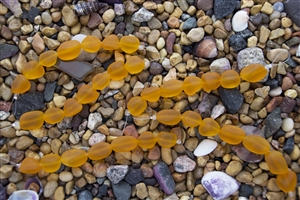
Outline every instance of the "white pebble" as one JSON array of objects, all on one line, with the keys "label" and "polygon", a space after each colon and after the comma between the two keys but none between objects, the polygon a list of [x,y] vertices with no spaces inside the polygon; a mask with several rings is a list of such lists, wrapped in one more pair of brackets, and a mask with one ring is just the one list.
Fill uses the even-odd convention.
[{"label": "white pebble", "polygon": [[249,17],[246,11],[240,10],[242,11],[239,11],[233,16],[232,21],[232,27],[235,32],[239,32],[244,30],[248,27],[248,23]]},{"label": "white pebble", "polygon": [[269,95],[272,97],[279,96],[282,92],[282,88],[279,86],[269,91]]},{"label": "white pebble", "polygon": [[201,141],[198,145],[194,151],[194,155],[197,156],[203,156],[207,155],[213,151],[217,146],[217,142],[213,140],[207,139],[205,139]]},{"label": "white pebble", "polygon": [[281,127],[283,131],[287,132],[292,131],[294,127],[294,123],[293,119],[289,118],[284,118],[286,119],[283,119],[282,125]]}]

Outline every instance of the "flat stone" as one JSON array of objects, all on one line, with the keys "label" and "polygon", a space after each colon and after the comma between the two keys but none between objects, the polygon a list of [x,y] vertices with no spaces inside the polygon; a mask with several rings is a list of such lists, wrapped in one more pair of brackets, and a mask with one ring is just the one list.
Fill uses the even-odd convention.
[{"label": "flat stone", "polygon": [[143,7],[141,8],[136,12],[132,15],[131,20],[137,22],[146,22],[150,21],[150,20],[154,15],[154,14]]},{"label": "flat stone", "polygon": [[282,113],[291,113],[294,109],[296,105],[296,101],[295,100],[288,97],[284,97],[279,107],[280,107]]},{"label": "flat stone", "polygon": [[237,113],[240,108],[242,105],[244,100],[244,96],[240,93],[238,89],[226,89],[222,87],[219,88],[219,93],[223,104],[228,112],[232,114]]},{"label": "flat stone", "polygon": [[278,131],[282,124],[282,120],[280,116],[281,112],[280,108],[277,108],[271,112],[267,117],[265,121],[265,129],[264,133],[266,138],[267,138],[273,135],[277,131]]},{"label": "flat stone", "polygon": [[167,194],[171,194],[174,192],[175,188],[175,182],[173,178],[167,165],[163,162],[158,162],[153,168],[154,176],[157,180],[159,184],[163,191]]},{"label": "flat stone", "polygon": [[16,54],[19,50],[19,48],[17,46],[8,44],[0,44],[0,60],[2,60],[6,58],[9,58],[15,55],[16,55]]}]

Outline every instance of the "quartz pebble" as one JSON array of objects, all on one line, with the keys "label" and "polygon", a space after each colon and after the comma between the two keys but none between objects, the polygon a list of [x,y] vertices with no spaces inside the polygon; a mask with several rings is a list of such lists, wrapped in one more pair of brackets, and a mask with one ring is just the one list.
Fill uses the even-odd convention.
[{"label": "quartz pebble", "polygon": [[216,141],[208,139],[205,139],[201,141],[198,145],[194,151],[194,155],[197,156],[204,156],[209,154],[210,153],[217,147],[218,143]]}]

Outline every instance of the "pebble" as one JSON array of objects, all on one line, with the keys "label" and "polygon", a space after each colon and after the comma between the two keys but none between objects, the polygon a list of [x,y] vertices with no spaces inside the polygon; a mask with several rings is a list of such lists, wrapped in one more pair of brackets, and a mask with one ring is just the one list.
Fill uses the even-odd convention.
[{"label": "pebble", "polygon": [[115,165],[117,166],[112,166],[108,167],[106,172],[109,179],[113,184],[117,184],[122,180],[123,180],[126,175],[128,171],[128,166],[126,165]]},{"label": "pebble", "polygon": [[245,184],[241,184],[239,190],[239,196],[244,197],[250,198],[248,197],[253,194],[253,187],[249,185]]},{"label": "pebble", "polygon": [[233,0],[229,0],[225,1],[214,1],[214,7],[213,5],[214,12],[214,16],[215,14],[216,19],[221,19],[229,15],[233,12],[237,5],[237,1]]},{"label": "pebble", "polygon": [[297,14],[299,9],[300,1],[300,0],[296,0],[292,1],[285,1],[283,2],[284,8],[284,9],[287,13],[289,16],[298,27],[300,27],[300,16]]},{"label": "pebble", "polygon": [[91,113],[89,116],[88,121],[88,123],[87,127],[91,130],[93,130],[98,129],[96,128],[102,124],[102,117],[100,113]]},{"label": "pebble", "polygon": [[218,98],[215,96],[211,94],[204,93],[202,100],[199,105],[198,108],[198,110],[200,114],[203,118],[206,118],[211,116],[211,112],[213,108],[217,103],[218,102]]},{"label": "pebble", "polygon": [[77,24],[78,22],[78,18],[73,11],[69,6],[64,6],[62,10],[63,22],[64,20],[65,25],[69,26],[70,27],[71,27]]},{"label": "pebble", "polygon": [[192,28],[196,28],[197,26],[197,22],[195,18],[193,17],[192,17],[188,19],[183,23],[182,29],[185,31],[188,31],[192,29]]},{"label": "pebble", "polygon": [[276,131],[278,131],[282,124],[282,120],[280,116],[281,115],[281,111],[280,108],[277,108],[271,112],[267,117],[265,121],[265,128],[264,133],[266,138],[268,138],[274,134],[275,134]]},{"label": "pebble", "polygon": [[64,182],[68,182],[72,180],[73,180],[73,176],[71,172],[64,171],[60,173],[59,176],[59,180],[60,180]]},{"label": "pebble", "polygon": [[207,155],[209,154],[217,147],[218,143],[216,141],[208,139],[205,139],[201,141],[198,145],[194,151],[194,155],[198,157]]},{"label": "pebble", "polygon": [[240,173],[243,167],[241,162],[237,161],[231,161],[228,165],[225,171],[228,175],[233,177]]},{"label": "pebble", "polygon": [[267,57],[271,62],[280,62],[284,61],[289,57],[289,53],[288,50],[284,49],[273,49],[269,51],[268,50]]},{"label": "pebble", "polygon": [[49,198],[49,197],[53,196],[53,195],[55,191],[58,186],[58,185],[57,181],[51,180],[52,181],[48,181],[45,186],[44,189],[44,196],[45,198]]},{"label": "pebble", "polygon": [[92,146],[95,144],[102,142],[104,142],[106,140],[106,136],[104,134],[100,133],[95,133],[92,135],[91,136],[88,141],[89,145]]},{"label": "pebble", "polygon": [[200,10],[207,11],[213,8],[213,1],[201,0],[197,0],[196,3],[197,8]]},{"label": "pebble", "polygon": [[234,88],[235,89],[228,89],[221,87],[219,89],[219,93],[222,101],[228,113],[229,113],[233,114],[238,112],[238,111],[241,107],[244,101],[244,96],[240,93],[238,89]]},{"label": "pebble", "polygon": [[182,173],[191,171],[195,168],[196,164],[195,162],[186,155],[182,156],[177,157],[173,164],[174,168],[175,171],[178,172]]},{"label": "pebble", "polygon": [[131,185],[135,185],[138,184],[138,183],[143,181],[144,179],[143,171],[140,169],[129,168],[129,169],[126,175],[124,180]]},{"label": "pebble", "polygon": [[153,168],[154,176],[157,180],[160,186],[165,193],[168,194],[168,195],[173,193],[175,189],[175,182],[173,178],[167,165],[163,162],[158,162]]},{"label": "pebble", "polygon": [[279,96],[282,92],[282,88],[278,86],[278,87],[275,88],[269,91],[269,95],[272,97]]},{"label": "pebble", "polygon": [[237,52],[243,49],[247,46],[247,41],[241,36],[237,34],[232,34],[229,39],[230,46],[234,49],[235,52]]},{"label": "pebble", "polygon": [[240,70],[249,65],[252,64],[258,63],[259,64],[265,65],[264,59],[264,55],[262,50],[260,48],[254,47],[249,47],[251,48],[246,48],[240,51],[237,55],[237,59],[238,67]]},{"label": "pebble", "polygon": [[88,22],[87,25],[89,28],[94,28],[96,27],[104,21],[102,20],[101,16],[97,13],[94,12],[90,14],[90,17]]},{"label": "pebble", "polygon": [[283,147],[283,151],[287,153],[287,154],[291,154],[293,152],[294,148],[294,137],[289,137],[285,142],[285,143]]},{"label": "pebble", "polygon": [[175,33],[171,32],[168,36],[166,42],[166,49],[168,53],[168,54],[172,54],[173,52],[173,47],[176,37]]},{"label": "pebble", "polygon": [[15,55],[16,55],[16,54],[19,50],[17,46],[8,44],[0,44],[0,52],[1,52],[0,56],[0,60],[2,60],[6,58],[9,58]]},{"label": "pebble", "polygon": [[281,127],[283,131],[287,132],[292,131],[294,127],[294,123],[293,119],[289,118],[286,118],[282,120],[282,123]]},{"label": "pebble", "polygon": [[146,22],[150,21],[150,20],[154,15],[154,14],[143,7],[141,8],[136,12],[132,15],[131,20],[137,22]]},{"label": "pebble", "polygon": [[210,65],[209,67],[211,71],[213,71],[219,73],[220,75],[227,70],[230,70],[231,69],[231,65],[228,59],[226,58],[218,58],[220,59],[215,59]]},{"label": "pebble", "polygon": [[115,196],[117,200],[128,200],[130,198],[131,194],[131,187],[128,183],[124,181],[121,181],[117,184],[112,184],[112,187],[114,195]]},{"label": "pebble", "polygon": [[93,198],[92,193],[88,190],[83,190],[83,191],[79,193],[78,198],[78,200],[92,200]]},{"label": "pebble", "polygon": [[187,35],[187,38],[192,42],[198,42],[203,39],[205,33],[203,28],[201,27],[197,27],[199,28],[193,28],[190,30],[189,31]]},{"label": "pebble", "polygon": [[288,97],[284,97],[282,101],[281,102],[279,107],[280,107],[282,113],[291,113],[294,109],[296,105],[296,101],[295,100]]}]

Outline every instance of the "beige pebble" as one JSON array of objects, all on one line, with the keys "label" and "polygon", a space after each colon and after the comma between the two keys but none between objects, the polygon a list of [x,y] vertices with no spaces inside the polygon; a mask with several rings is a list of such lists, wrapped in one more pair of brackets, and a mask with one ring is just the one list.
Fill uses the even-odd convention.
[{"label": "beige pebble", "polygon": [[60,186],[55,190],[54,195],[54,199],[59,200],[64,200],[65,199],[65,195],[64,188],[63,186]]},{"label": "beige pebble", "polygon": [[13,166],[11,165],[4,165],[0,166],[0,179],[6,179],[10,177],[12,173]]},{"label": "beige pebble", "polygon": [[285,35],[285,30],[280,28],[278,28],[276,29],[271,31],[269,38],[271,40],[278,38],[284,35]]},{"label": "beige pebble", "polygon": [[252,174],[246,171],[243,171],[239,173],[236,177],[237,181],[244,183],[251,183],[253,179],[253,176],[251,175]]},{"label": "beige pebble", "polygon": [[182,56],[178,53],[173,53],[170,57],[170,63],[173,67],[174,66],[182,61]]},{"label": "beige pebble", "polygon": [[293,24],[292,20],[290,18],[284,17],[281,19],[281,23],[284,28],[288,28],[292,26]]},{"label": "beige pebble", "polygon": [[262,173],[258,175],[253,178],[253,182],[258,185],[262,186],[266,186],[267,184],[268,178],[268,174],[266,173]]},{"label": "beige pebble", "polygon": [[240,114],[240,121],[244,124],[253,124],[253,119],[248,116],[244,114]]},{"label": "beige pebble", "polygon": [[48,198],[52,196],[53,195],[55,191],[58,186],[58,183],[55,181],[50,181],[48,182],[47,182],[44,188],[44,197]]},{"label": "beige pebble", "polygon": [[46,128],[42,127],[41,128],[33,130],[30,130],[31,135],[32,135],[36,138],[42,138],[48,135],[48,130]]},{"label": "beige pebble", "polygon": [[268,182],[267,186],[268,190],[276,192],[280,191],[280,189],[277,184],[276,181],[276,179],[275,178],[271,178]]},{"label": "beige pebble", "polygon": [[291,154],[290,153],[290,158],[291,156],[292,160],[296,160],[299,159],[300,155],[300,151],[298,146],[296,145],[294,145],[294,148]]},{"label": "beige pebble", "polygon": [[295,99],[298,95],[297,91],[293,89],[289,89],[285,91],[284,94],[286,96],[292,99]]},{"label": "beige pebble", "polygon": [[103,21],[106,23],[112,22],[115,17],[115,13],[113,9],[109,9],[105,11],[102,16]]},{"label": "beige pebble", "polygon": [[148,190],[149,197],[152,199],[160,199],[161,194],[162,195],[158,188],[151,186],[147,186]]},{"label": "beige pebble", "polygon": [[73,10],[68,6],[64,6],[62,10],[63,21],[67,26],[71,27],[78,23],[78,18],[75,14]]},{"label": "beige pebble", "polygon": [[268,15],[272,14],[273,10],[274,10],[272,4],[268,3],[270,2],[265,2],[262,7],[261,10],[261,12],[267,14]]},{"label": "beige pebble", "polygon": [[225,171],[228,175],[232,176],[236,176],[242,169],[242,163],[238,161],[231,161],[227,167]]},{"label": "beige pebble", "polygon": [[267,192],[266,195],[267,199],[270,200],[281,200],[285,198],[284,193],[282,192]]},{"label": "beige pebble", "polygon": [[165,11],[170,14],[173,13],[174,9],[174,4],[173,3],[169,1],[165,1],[163,4],[164,8]]},{"label": "beige pebble", "polygon": [[250,47],[255,47],[257,45],[258,39],[256,36],[252,36],[248,38],[247,41],[247,46]]},{"label": "beige pebble", "polygon": [[29,147],[34,143],[33,139],[32,139],[27,136],[21,136],[17,141],[16,145],[16,149],[19,150],[25,150]]},{"label": "beige pebble", "polygon": [[147,197],[148,195],[147,187],[146,187],[145,183],[141,182],[143,183],[139,183],[135,186],[137,191],[136,190],[136,194],[139,199],[143,199]]},{"label": "beige pebble", "polygon": [[250,106],[251,109],[255,111],[259,111],[263,106],[264,102],[264,98],[260,97],[256,97],[253,101]]},{"label": "beige pebble", "polygon": [[172,158],[171,149],[169,148],[163,148],[162,146],[161,151],[162,160],[168,165],[172,164],[173,159]]},{"label": "beige pebble", "polygon": [[59,176],[59,180],[63,181],[64,182],[68,182],[72,180],[73,178],[73,176],[71,172],[64,171],[60,173]]}]

